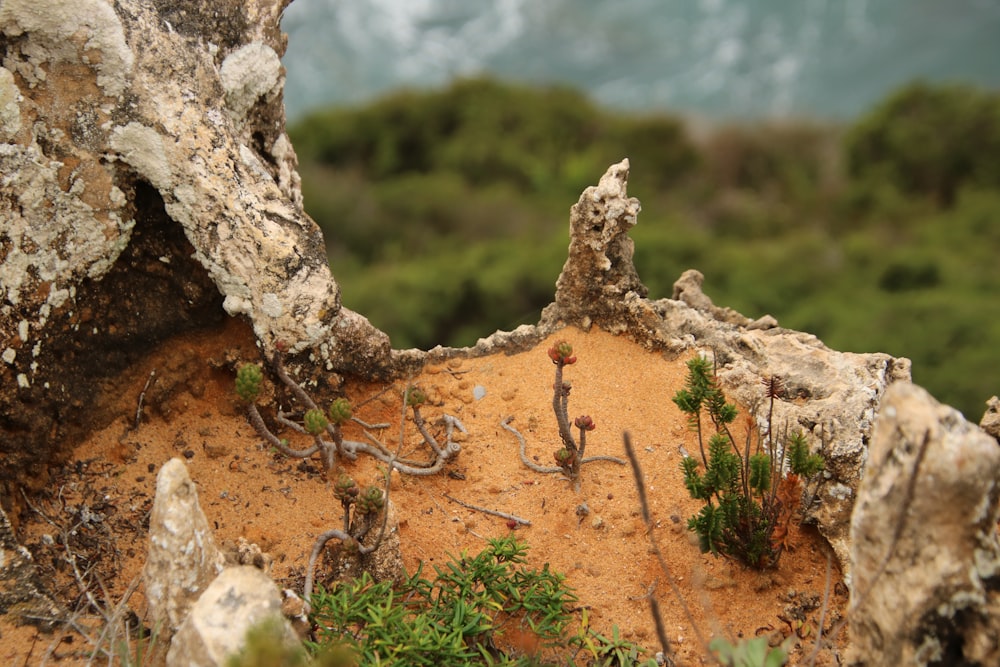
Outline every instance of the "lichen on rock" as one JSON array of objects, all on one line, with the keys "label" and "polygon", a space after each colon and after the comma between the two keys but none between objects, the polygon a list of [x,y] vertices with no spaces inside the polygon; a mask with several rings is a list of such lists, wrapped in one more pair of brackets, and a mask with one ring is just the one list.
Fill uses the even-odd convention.
[{"label": "lichen on rock", "polygon": [[283,4],[272,0],[201,2],[6,0],[0,6],[0,219],[0,415],[5,416],[1,441],[0,488],[12,491],[21,477],[44,483],[43,466],[60,458],[67,439],[102,424],[101,390],[106,381],[157,343],[177,333],[217,325],[224,315],[246,319],[265,352],[282,343],[291,353],[308,352],[325,367],[375,375],[385,372],[389,359],[388,338],[364,318],[342,308],[338,286],[330,272],[321,231],[303,210],[296,155],[286,134],[282,94],[285,75],[279,61],[286,45],[279,24]]},{"label": "lichen on rock", "polygon": [[1000,448],[995,440],[964,419],[955,409],[939,403],[919,386],[898,383],[886,391],[870,448],[870,456],[851,524],[851,551],[856,573],[850,610],[852,643],[848,665],[993,665],[1000,664],[1000,596],[995,583],[1000,573],[1000,544],[996,528],[1000,515]]}]

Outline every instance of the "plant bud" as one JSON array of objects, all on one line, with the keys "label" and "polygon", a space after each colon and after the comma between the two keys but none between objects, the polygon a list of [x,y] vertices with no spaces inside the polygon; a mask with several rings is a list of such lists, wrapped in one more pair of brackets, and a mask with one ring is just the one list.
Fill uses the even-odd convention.
[{"label": "plant bud", "polygon": [[254,402],[260,393],[263,376],[261,369],[257,364],[249,363],[244,363],[238,370],[236,380],[236,392],[241,399],[247,402]]},{"label": "plant bud", "polygon": [[328,411],[330,421],[338,425],[343,424],[352,418],[352,406],[348,399],[342,397],[334,400],[331,404]]},{"label": "plant bud", "polygon": [[416,387],[411,387],[407,393],[406,404],[410,407],[418,407],[426,402],[427,398],[423,391]]},{"label": "plant bud", "polygon": [[357,511],[362,514],[370,514],[375,513],[382,509],[384,502],[384,497],[381,489],[375,486],[368,486],[365,490],[359,497],[357,505]]},{"label": "plant bud", "polygon": [[322,433],[326,428],[329,423],[322,411],[317,409],[311,409],[305,413],[303,420],[304,427],[307,433],[314,436]]},{"label": "plant bud", "polygon": [[336,497],[343,502],[348,503],[353,502],[361,492],[355,481],[349,476],[345,474],[341,474],[334,485],[334,492]]},{"label": "plant bud", "polygon": [[573,354],[573,349],[571,344],[561,339],[553,345],[548,351],[548,355],[553,363],[567,365],[575,363],[576,358]]},{"label": "plant bud", "polygon": [[587,415],[581,415],[576,418],[574,422],[575,426],[581,430],[590,431],[594,430],[596,426],[591,417]]}]

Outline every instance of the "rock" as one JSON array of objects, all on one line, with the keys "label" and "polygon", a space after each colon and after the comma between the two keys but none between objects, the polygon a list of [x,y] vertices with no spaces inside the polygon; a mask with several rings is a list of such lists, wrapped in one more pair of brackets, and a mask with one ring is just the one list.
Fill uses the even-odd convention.
[{"label": "rock", "polygon": [[0,214],[0,361],[0,490],[9,501],[19,499],[18,484],[44,485],[46,469],[76,438],[113,420],[103,405],[123,392],[113,384],[120,372],[159,342],[182,332],[216,326],[228,316],[243,318],[265,351],[282,341],[292,353],[304,352],[331,368],[369,375],[383,373],[390,360],[388,338],[364,318],[341,307],[339,288],[331,275],[320,229],[303,211],[296,156],[286,133],[282,95],[285,76],[279,60],[287,45],[279,26],[283,0],[192,2],[5,0],[0,5]]},{"label": "rock", "polygon": [[848,665],[1000,665],[1000,596],[995,583],[1000,572],[1000,545],[997,534],[1000,463],[1000,449],[996,441],[965,420],[958,411],[939,403],[920,387],[898,383],[887,389],[871,443],[866,474],[860,485],[851,526],[851,554],[854,576],[850,609],[852,645],[848,657]]},{"label": "rock", "polygon": [[228,658],[243,648],[248,630],[267,621],[280,623],[283,640],[293,647],[299,642],[291,627],[282,615],[282,596],[276,585],[261,570],[251,566],[236,566],[224,570],[208,587],[193,606],[188,616],[172,639],[166,661],[167,667],[224,667]]},{"label": "rock", "polygon": [[702,288],[704,281],[704,275],[693,268],[685,271],[673,286],[672,300],[681,301],[696,310],[708,313],[715,320],[752,328],[772,328],[778,323],[763,319],[755,323],[730,308],[722,308],[715,306],[710,297],[703,293]]},{"label": "rock", "polygon": [[999,441],[1000,441],[1000,398],[993,396],[986,402],[987,409],[982,418],[979,425],[984,431]]},{"label": "rock", "polygon": [[156,492],[150,518],[149,537],[149,550],[143,574],[152,627],[163,627],[172,632],[177,630],[200,595],[221,571],[224,560],[198,501],[197,491],[182,460],[175,458],[165,464],[158,474]]},{"label": "rock", "polygon": [[63,623],[68,614],[52,598],[38,574],[35,564],[29,551],[17,542],[13,529],[4,510],[0,506],[0,615],[10,614],[20,622],[31,623],[44,629],[51,630]]},{"label": "rock", "polygon": [[[696,270],[688,270],[676,281],[671,299],[649,300],[632,264],[632,243],[626,232],[638,222],[639,202],[627,196],[628,160],[610,167],[596,188],[588,188],[571,211],[569,256],[557,283],[556,301],[545,309],[535,331],[521,331],[513,342],[535,340],[532,335],[545,335],[567,324],[587,329],[594,325],[613,333],[626,334],[644,346],[678,356],[696,351],[714,355],[720,379],[729,398],[738,402],[742,410],[764,405],[762,380],[775,376],[783,382],[785,398],[776,402],[772,423],[775,428],[803,431],[814,450],[822,452],[827,462],[823,481],[806,513],[806,520],[815,524],[834,549],[846,579],[850,581],[849,524],[857,487],[867,454],[867,445],[881,396],[891,383],[910,381],[910,361],[883,354],[855,354],[832,351],[814,336],[781,328],[770,315],[753,321],[731,309],[718,307],[702,291],[704,276]],[[506,339],[497,334],[474,347],[471,354],[496,350]],[[766,427],[766,421],[758,409],[758,424]]]},{"label": "rock", "polygon": [[609,168],[596,186],[588,187],[570,211],[570,242],[567,259],[556,285],[555,303],[543,312],[542,320],[556,320],[588,329],[595,320],[607,325],[616,318],[628,295],[643,297],[649,292],[641,282],[632,262],[634,243],[626,232],[636,224],[640,206],[639,199],[626,197],[629,160],[625,159]]}]

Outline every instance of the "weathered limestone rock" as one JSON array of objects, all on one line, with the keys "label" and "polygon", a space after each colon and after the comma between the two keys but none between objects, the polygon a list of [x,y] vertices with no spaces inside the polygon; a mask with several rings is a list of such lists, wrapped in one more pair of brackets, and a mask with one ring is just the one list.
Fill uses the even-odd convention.
[{"label": "weathered limestone rock", "polygon": [[297,644],[298,640],[290,625],[282,615],[280,590],[261,570],[250,566],[236,566],[224,570],[208,587],[193,606],[188,616],[172,639],[166,662],[168,667],[224,667],[229,657],[241,651],[248,629],[266,621],[281,623],[285,640],[291,645]]},{"label": "weathered limestone rock", "polygon": [[166,463],[158,474],[156,492],[150,518],[149,547],[144,573],[145,586],[152,625],[176,631],[202,593],[221,571],[224,560],[198,501],[197,491],[182,460],[175,458]]},{"label": "weathered limestone rock", "polygon": [[390,350],[388,338],[360,316],[342,309],[338,287],[331,275],[320,230],[303,211],[296,157],[286,133],[282,99],[285,38],[278,27],[284,0],[142,2],[135,0],[4,0],[0,5],[0,290],[0,489],[12,491],[25,479],[43,485],[46,465],[60,458],[65,443],[112,418],[102,411],[102,396],[116,392],[105,384],[155,343],[183,331],[217,325],[226,314],[246,318],[263,349],[283,342],[291,353],[308,352],[321,366],[362,374],[384,373]]},{"label": "weathered limestone rock", "polygon": [[987,410],[984,414],[980,422],[980,427],[987,433],[999,441],[1000,441],[1000,398],[993,396],[987,402]]},{"label": "weathered limestone rock", "polygon": [[44,628],[54,628],[65,619],[66,613],[52,598],[38,575],[35,564],[29,551],[18,543],[6,514],[0,506],[0,615],[11,614],[21,622],[32,623]]},{"label": "weathered limestone rock", "polygon": [[[857,486],[864,466],[875,413],[887,385],[910,380],[910,361],[883,354],[855,354],[832,351],[814,336],[778,327],[773,317],[765,316],[755,322],[728,308],[717,307],[701,289],[704,278],[697,270],[686,271],[675,284],[672,299],[649,300],[632,264],[632,243],[626,232],[637,223],[638,201],[627,196],[628,160],[610,167],[596,188],[587,188],[571,212],[569,257],[557,283],[556,301],[545,309],[534,333],[541,337],[567,324],[587,329],[593,325],[612,332],[626,334],[650,348],[677,355],[697,350],[713,354],[727,394],[747,409],[763,403],[763,378],[780,377],[786,397],[776,404],[773,423],[779,428],[802,431],[827,460],[824,481],[806,514],[832,546],[849,581],[849,524]],[[529,331],[499,335],[480,341],[473,353],[490,351],[511,342],[538,340]]]},{"label": "weathered limestone rock", "polygon": [[565,322],[588,329],[593,319],[609,321],[621,310],[628,296],[643,297],[648,293],[633,265],[634,244],[627,231],[635,225],[641,207],[638,199],[627,197],[626,190],[629,167],[628,158],[608,168],[598,185],[586,188],[570,212],[570,242],[567,259],[556,285],[555,302],[542,317],[557,317]]},{"label": "weathered limestone rock", "polygon": [[950,407],[941,405],[923,389],[914,385],[898,384],[887,389],[871,443],[866,474],[860,486],[851,528],[854,581],[850,611],[852,644],[848,662],[853,665],[1000,665],[1000,546],[997,535],[997,522],[1000,517],[1000,445]]}]

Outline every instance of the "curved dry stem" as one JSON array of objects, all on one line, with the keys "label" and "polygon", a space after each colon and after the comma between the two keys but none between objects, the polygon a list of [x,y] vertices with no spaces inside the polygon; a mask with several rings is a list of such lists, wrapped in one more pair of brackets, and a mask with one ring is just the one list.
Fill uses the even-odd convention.
[{"label": "curved dry stem", "polygon": [[303,450],[296,450],[291,448],[282,440],[272,433],[264,422],[255,404],[251,403],[248,409],[248,415],[251,424],[255,429],[269,444],[288,456],[295,458],[306,458],[316,453],[320,448],[318,444]]},{"label": "curved dry stem", "polygon": [[581,460],[581,465],[586,464],[591,462],[604,461],[616,463],[620,465],[627,465],[626,461],[617,457],[606,455],[597,455],[599,456],[588,457]]},{"label": "curved dry stem", "polygon": [[563,467],[553,466],[542,466],[534,462],[527,457],[526,450],[526,442],[521,433],[509,424],[514,418],[512,415],[500,422],[502,427],[513,434],[519,440],[519,452],[522,463],[529,468],[537,472],[545,474],[558,473],[564,472]]},{"label": "curved dry stem", "polygon": [[304,612],[307,616],[311,611],[310,599],[312,595],[314,571],[316,562],[325,545],[332,539],[339,539],[343,542],[353,541],[353,538],[341,529],[333,529],[323,533],[317,537],[310,555],[307,565],[303,592]]},{"label": "curved dry stem", "polygon": [[[651,547],[657,559],[659,566],[665,575],[672,590],[686,616],[699,643],[705,648],[706,654],[712,655],[708,648],[708,643],[698,627],[691,610],[683,596],[677,583],[662,553],[655,535],[655,527],[650,514],[643,473],[631,442],[630,433],[624,432],[623,438],[627,456],[631,464],[639,500],[642,517],[645,524]],[[665,655],[671,655],[671,648],[665,634],[659,635],[662,628],[662,619],[658,618],[659,612],[658,605],[651,605],[651,611]]]}]

